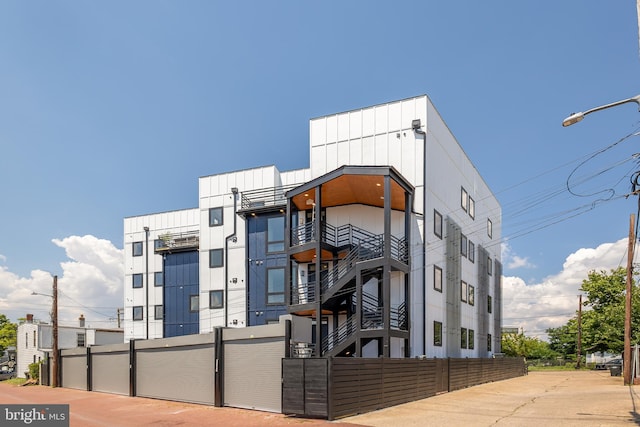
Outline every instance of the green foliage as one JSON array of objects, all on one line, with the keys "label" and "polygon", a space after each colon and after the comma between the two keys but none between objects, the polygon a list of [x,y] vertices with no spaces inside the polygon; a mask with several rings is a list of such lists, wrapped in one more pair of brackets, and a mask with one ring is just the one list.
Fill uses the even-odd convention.
[{"label": "green foliage", "polygon": [[10,322],[8,318],[4,314],[0,314],[0,355],[6,349],[11,346],[16,347],[17,345],[17,324]]},{"label": "green foliage", "polygon": [[502,350],[507,356],[518,357],[524,357],[530,359],[548,359],[553,358],[558,355],[550,348],[549,344],[536,338],[528,337],[521,333],[519,334],[503,334],[501,345]]},{"label": "green foliage", "polygon": [[43,362],[37,362],[29,364],[28,369],[29,367],[29,377],[32,379],[38,380],[39,378],[40,366]]}]

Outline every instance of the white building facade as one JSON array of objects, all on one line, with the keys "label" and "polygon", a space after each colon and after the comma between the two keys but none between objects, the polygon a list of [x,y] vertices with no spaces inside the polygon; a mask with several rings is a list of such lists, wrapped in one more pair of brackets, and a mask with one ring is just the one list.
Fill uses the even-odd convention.
[{"label": "white building facade", "polygon": [[282,172],[270,166],[199,178],[199,208],[126,218],[124,222],[125,254],[125,340],[210,332],[217,327],[242,327],[274,322],[285,312],[321,321],[321,328],[314,327],[313,342],[308,344],[317,356],[412,357],[483,357],[499,351],[501,318],[500,205],[426,95],[317,118],[310,120],[310,169]]}]

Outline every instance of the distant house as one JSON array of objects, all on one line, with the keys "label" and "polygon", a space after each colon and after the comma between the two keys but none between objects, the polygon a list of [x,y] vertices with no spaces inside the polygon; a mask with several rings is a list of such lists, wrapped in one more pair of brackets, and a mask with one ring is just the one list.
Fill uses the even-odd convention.
[{"label": "distant house", "polygon": [[[46,353],[52,352],[53,342],[52,324],[35,321],[32,314],[27,314],[26,320],[19,324],[17,332],[17,355],[16,372],[18,377],[26,377],[30,364],[46,359]],[[110,329],[90,328],[84,327],[84,317],[80,316],[78,327],[58,326],[58,348],[63,349],[120,343],[124,343],[124,334],[122,329]]]}]

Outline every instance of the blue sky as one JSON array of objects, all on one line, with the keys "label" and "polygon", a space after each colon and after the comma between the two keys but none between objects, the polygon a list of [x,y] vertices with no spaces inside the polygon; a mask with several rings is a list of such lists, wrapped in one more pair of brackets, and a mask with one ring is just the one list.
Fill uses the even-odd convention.
[{"label": "blue sky", "polygon": [[[505,276],[519,279],[529,311],[535,297],[526,292],[566,273],[568,258],[582,249],[594,249],[627,237],[629,214],[635,211],[635,200],[618,197],[629,191],[629,176],[636,166],[630,155],[640,151],[636,135],[582,164],[570,186],[578,196],[566,192],[566,180],[580,161],[639,129],[640,119],[635,103],[596,113],[577,125],[562,129],[561,120],[571,113],[637,95],[640,62],[636,2],[629,0],[508,1],[240,1],[118,1],[103,2],[7,0],[0,5],[0,308],[14,317],[34,308],[22,289],[50,287],[43,272],[57,274],[67,282],[70,309],[90,308],[88,320],[102,323],[121,301],[117,268],[106,267],[122,247],[123,217],[197,206],[197,177],[272,163],[282,170],[308,167],[308,120],[314,117],[427,93],[456,137],[503,205],[503,234],[505,238]],[[100,307],[88,299],[82,287],[101,279],[112,284]],[[558,296],[578,301],[573,288],[551,291]],[[614,187],[613,200],[597,202],[613,193],[589,194]],[[544,299],[537,293],[540,317],[546,317]],[[80,283],[74,267],[93,279]],[[504,323],[527,323],[514,315]],[[46,301],[37,301],[46,321]],[[91,248],[104,257],[86,255]],[[531,331],[543,327],[526,324]]]}]

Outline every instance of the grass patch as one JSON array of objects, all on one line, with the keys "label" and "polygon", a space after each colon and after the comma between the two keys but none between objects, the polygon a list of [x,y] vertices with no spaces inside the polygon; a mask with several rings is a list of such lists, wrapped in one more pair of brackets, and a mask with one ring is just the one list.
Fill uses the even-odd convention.
[{"label": "grass patch", "polygon": [[9,384],[14,385],[21,385],[23,384],[28,380],[24,378],[13,378],[11,379],[6,380],[3,382]]},{"label": "grass patch", "polygon": [[[537,366],[533,365],[528,367],[528,372],[537,371],[573,371],[577,370],[574,364],[565,364],[567,365],[553,366]],[[583,366],[578,370],[591,370],[587,367]]]}]

